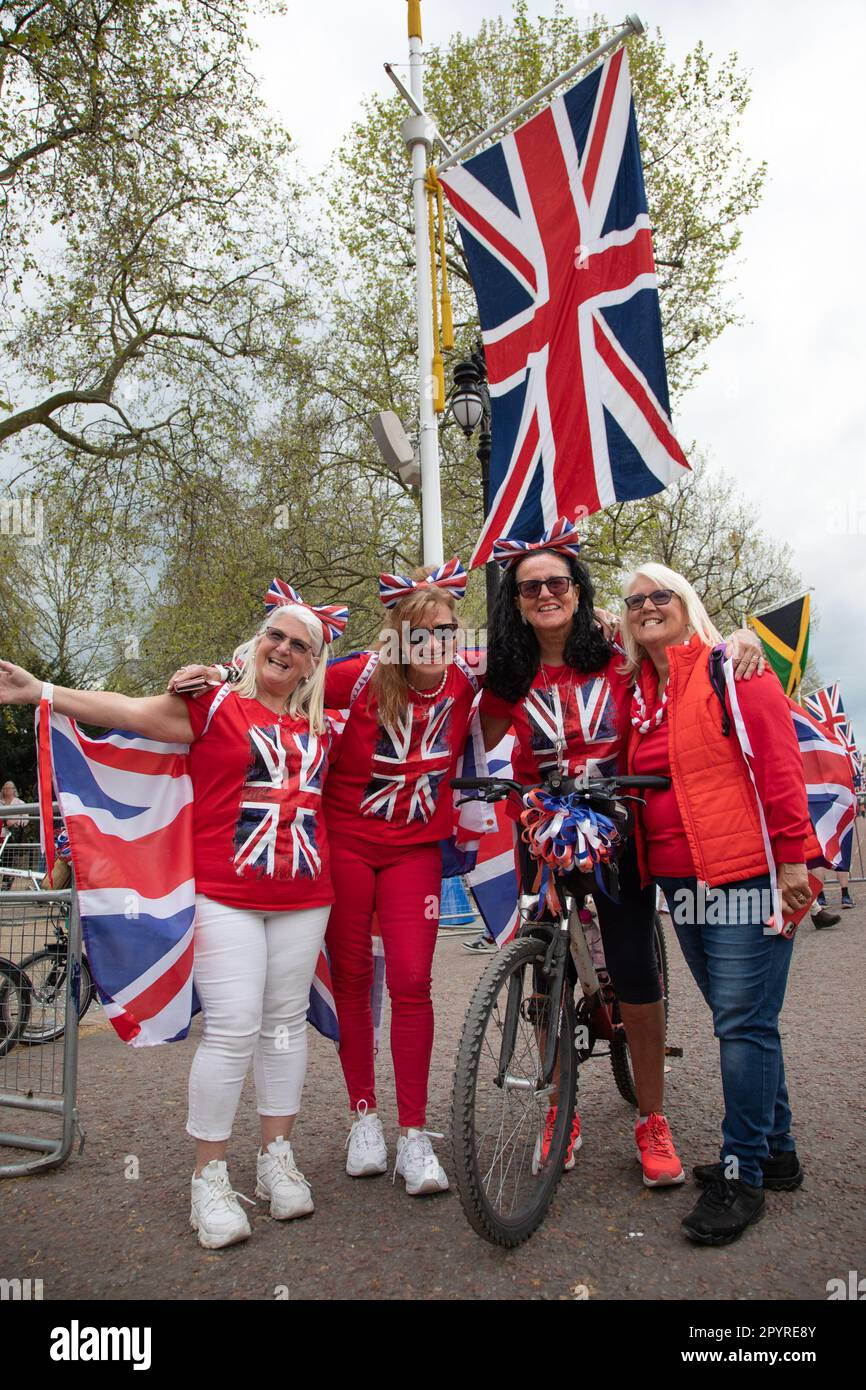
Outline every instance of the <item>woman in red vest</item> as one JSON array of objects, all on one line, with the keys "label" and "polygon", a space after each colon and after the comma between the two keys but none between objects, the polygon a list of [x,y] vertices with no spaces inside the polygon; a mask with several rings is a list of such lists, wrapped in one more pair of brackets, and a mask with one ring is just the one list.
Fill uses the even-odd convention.
[{"label": "woman in red vest", "polygon": [[[694,1169],[704,1194],[682,1225],[690,1239],[712,1245],[728,1243],[764,1214],[764,1187],[789,1190],[799,1186],[802,1176],[793,1138],[778,1023],[791,958],[792,936],[779,931],[779,918],[801,917],[812,900],[805,860],[820,852],[811,831],[800,755],[785,696],[775,675],[729,687],[722,705],[720,679],[714,686],[710,661],[713,647],[722,640],[695,591],[684,577],[662,565],[648,564],[635,571],[626,587],[624,641],[628,673],[635,677],[628,770],[671,777],[671,790],[648,792],[639,817],[637,843],[643,881],[661,884],[688,965],[711,1010],[719,1043],[725,1107],[720,1163]],[[753,752],[751,773],[740,744],[743,736]]]},{"label": "woman in red vest", "polygon": [[[538,780],[546,770],[560,766],[569,776],[623,772],[632,695],[632,676],[624,671],[622,652],[611,646],[595,619],[593,586],[588,570],[580,561],[577,527],[562,517],[536,542],[501,538],[493,552],[505,573],[490,625],[487,676],[480,705],[486,745],[492,748],[512,726],[516,737],[513,775],[525,784]],[[599,893],[595,898],[608,970],[618,998],[629,1043],[639,1107],[635,1127],[635,1145],[646,1186],[655,1187],[681,1183],[685,1177],[664,1112],[665,1015],[654,948],[655,887],[640,884],[632,842],[620,862],[619,902]],[[760,646],[751,634],[734,634],[746,643],[734,642],[744,674],[760,664]],[[581,1147],[580,1120],[576,1114],[565,1166],[574,1167],[574,1151]],[[541,1149],[548,1148],[555,1123],[556,1107],[551,1105]]]}]

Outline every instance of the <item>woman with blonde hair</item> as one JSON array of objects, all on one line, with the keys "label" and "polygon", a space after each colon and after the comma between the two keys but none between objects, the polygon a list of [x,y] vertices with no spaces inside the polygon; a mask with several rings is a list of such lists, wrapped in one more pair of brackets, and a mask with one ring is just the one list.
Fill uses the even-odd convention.
[{"label": "woman with blonde hair", "polygon": [[[371,987],[374,979],[373,920],[382,941],[391,1007],[391,1043],[400,1130],[395,1167],[411,1196],[446,1191],[449,1182],[425,1130],[429,1071],[434,1029],[430,973],[438,928],[442,870],[440,842],[451,835],[453,802],[449,784],[466,741],[479,680],[457,651],[459,632],[455,605],[465,594],[466,574],[457,556],[441,566],[416,569],[411,576],[379,575],[379,597],[387,612],[377,647],[330,662],[325,683],[325,703],[343,728],[324,797],[335,899],[325,936],[340,1032],[340,1056],[353,1120],[347,1142],[346,1172],[356,1178],[387,1172],[389,1154],[377,1108]],[[192,666],[183,669],[198,679],[211,678],[224,668]]]},{"label": "woman with blonde hair", "polygon": [[688,1238],[709,1245],[727,1244],[764,1215],[763,1187],[792,1190],[803,1180],[793,1138],[778,1023],[794,941],[786,923],[803,915],[812,898],[805,861],[820,853],[809,822],[801,758],[785,695],[774,673],[736,687],[721,667],[721,638],[694,589],[683,576],[660,564],[645,564],[633,573],[624,589],[626,670],[635,678],[628,771],[671,778],[670,790],[647,792],[639,814],[636,837],[642,879],[662,886],[686,961],[713,1014],[719,1048],[725,1107],[720,1163],[694,1168],[704,1194],[682,1225]]},{"label": "woman with blonde hair", "polygon": [[[187,1131],[196,1141],[196,1163],[191,1186],[191,1223],[204,1247],[218,1248],[246,1239],[252,1232],[227,1176],[226,1151],[247,1069],[253,1059],[261,1133],[256,1194],[269,1200],[271,1216],[282,1221],[314,1211],[309,1185],[295,1163],[290,1137],[299,1109],[307,1058],[306,1019],[309,993],[333,896],[322,799],[331,739],[322,708],[327,646],[346,624],[347,609],[309,607],[290,590],[267,598],[267,618],[239,652],[245,659],[243,681],[235,688],[223,683],[196,701],[172,693],[145,698],[51,686],[49,693],[56,711],[91,724],[133,731],[145,738],[190,745],[189,768],[194,797],[193,844],[195,882],[194,983],[202,1008],[204,1028],[190,1071]],[[44,683],[19,667],[0,661],[0,703],[39,704]]]},{"label": "woman with blonde hair", "polygon": [[326,937],[340,1029],[340,1056],[354,1120],[347,1144],[347,1173],[358,1178],[387,1171],[385,1136],[377,1112],[374,1067],[374,1039],[370,995],[373,973],[372,927],[375,914],[383,946],[392,1017],[390,1035],[400,1128],[395,1167],[411,1196],[444,1191],[449,1184],[425,1129],[429,1071],[434,1029],[430,976],[438,926],[442,868],[440,842],[451,834],[452,800],[449,784],[465,742],[478,682],[456,650],[459,629],[454,607],[465,591],[466,574],[456,557],[441,567],[417,569],[411,577],[380,576],[380,597],[388,612],[377,649],[331,663],[326,684],[326,705],[349,711],[335,767],[326,789],[325,808],[332,848],[332,869],[335,897]]}]

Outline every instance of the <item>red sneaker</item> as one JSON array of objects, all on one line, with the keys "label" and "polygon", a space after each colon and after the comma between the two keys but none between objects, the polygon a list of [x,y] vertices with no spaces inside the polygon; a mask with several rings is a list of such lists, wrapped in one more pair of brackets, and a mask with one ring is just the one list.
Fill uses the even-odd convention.
[{"label": "red sneaker", "polygon": [[[547,1113],[543,1136],[537,1139],[532,1162],[532,1173],[536,1174],[547,1159],[556,1122],[557,1112],[557,1106],[551,1106]],[[569,1171],[574,1168],[576,1151],[582,1147],[582,1141],[580,1130],[580,1120],[579,1113],[575,1112],[570,1136],[563,1165],[564,1171]]]},{"label": "red sneaker", "polygon": [[637,1148],[637,1156],[643,1168],[643,1183],[649,1187],[679,1184],[685,1180],[685,1174],[675,1150],[671,1133],[667,1120],[663,1115],[651,1113],[644,1124],[637,1122],[635,1126],[635,1137]]}]

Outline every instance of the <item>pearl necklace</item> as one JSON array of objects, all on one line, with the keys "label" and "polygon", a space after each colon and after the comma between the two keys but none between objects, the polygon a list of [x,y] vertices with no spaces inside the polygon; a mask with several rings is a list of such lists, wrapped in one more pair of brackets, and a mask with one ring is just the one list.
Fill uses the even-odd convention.
[{"label": "pearl necklace", "polygon": [[633,725],[641,735],[645,734],[653,727],[657,727],[665,715],[668,695],[667,685],[664,691],[658,708],[652,718],[647,717],[646,706],[639,683],[636,682],[633,694],[631,720]]},{"label": "pearl necklace", "polygon": [[432,700],[442,693],[448,680],[449,670],[447,667],[439,683],[434,689],[427,691],[419,689],[411,684],[411,682],[407,682],[413,695],[421,699]]}]

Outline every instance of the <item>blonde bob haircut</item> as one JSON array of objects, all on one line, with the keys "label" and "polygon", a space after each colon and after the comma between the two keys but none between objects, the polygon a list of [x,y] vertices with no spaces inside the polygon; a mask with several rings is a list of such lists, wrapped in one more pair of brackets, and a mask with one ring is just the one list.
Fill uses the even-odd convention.
[{"label": "blonde bob haircut", "polygon": [[[647,579],[659,587],[671,590],[680,600],[684,609],[689,635],[698,634],[704,645],[713,646],[724,640],[710,618],[703,603],[692,585],[684,576],[662,564],[652,562],[641,566],[632,572],[622,590],[623,598],[627,597],[636,579],[640,577]],[[636,675],[647,653],[634,637],[624,616],[621,632],[626,661],[621,670],[632,675]]]},{"label": "blonde bob haircut", "polygon": [[[457,604],[451,593],[434,587],[414,590],[386,612],[379,640],[374,647],[376,651],[392,650],[396,644],[401,654],[401,661],[380,660],[370,680],[371,689],[377,700],[379,722],[386,726],[393,726],[406,711],[409,703],[408,663],[402,642],[405,623],[409,627],[426,616],[430,609],[439,604],[444,604],[454,616]],[[417,581],[427,578],[436,568],[431,566],[415,569],[410,577]]]},{"label": "blonde bob haircut", "polygon": [[257,698],[256,655],[261,638],[268,627],[282,616],[296,619],[307,629],[313,649],[314,670],[310,678],[301,679],[289,699],[287,713],[293,718],[306,720],[313,734],[320,735],[325,732],[326,724],[324,713],[324,691],[327,663],[323,656],[325,646],[324,631],[318,618],[307,609],[299,605],[291,604],[275,609],[268,614],[254,636],[235,650],[233,660],[237,663],[243,663],[243,675],[234,688],[242,698]]}]

